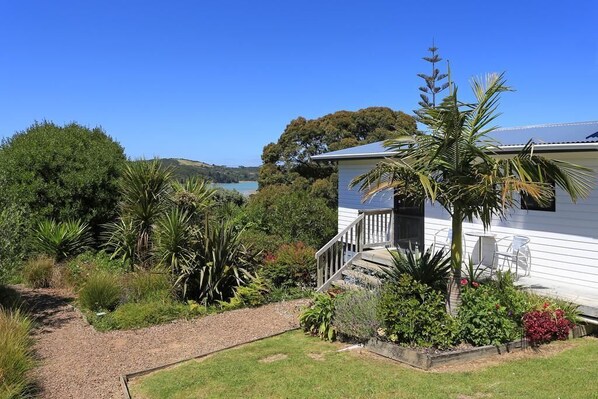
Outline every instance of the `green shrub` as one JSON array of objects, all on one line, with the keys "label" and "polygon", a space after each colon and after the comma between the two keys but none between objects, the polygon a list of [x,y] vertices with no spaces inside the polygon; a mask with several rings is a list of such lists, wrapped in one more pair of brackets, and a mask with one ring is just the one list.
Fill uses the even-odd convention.
[{"label": "green shrub", "polygon": [[23,268],[23,279],[27,285],[33,288],[48,288],[51,284],[55,264],[53,259],[45,256],[40,256],[28,261]]},{"label": "green shrub", "polygon": [[397,284],[401,278],[402,275],[407,274],[415,281],[428,286],[434,290],[444,293],[446,292],[450,268],[450,257],[442,250],[432,254],[433,246],[430,246],[423,255],[407,249],[405,254],[398,247],[396,251],[389,251],[393,260],[393,266],[383,268],[386,279],[392,284]]},{"label": "green shrub", "polygon": [[516,322],[518,326],[522,326],[522,315],[530,309],[528,302],[528,294],[517,287],[514,282],[514,276],[510,271],[505,272],[497,271],[495,280],[491,280],[488,285],[493,288],[492,292],[499,302],[506,310],[512,320]]},{"label": "green shrub", "polygon": [[30,243],[31,221],[29,216],[22,207],[15,205],[8,205],[5,207],[0,206],[0,283],[6,283],[18,281],[20,267],[23,261],[30,250]]},{"label": "green shrub", "polygon": [[248,307],[256,307],[265,304],[267,301],[270,288],[267,281],[259,276],[252,279],[252,281],[247,286],[240,286],[236,288],[234,296],[227,302],[223,302],[222,305],[223,309],[227,310]]},{"label": "green shrub", "polygon": [[244,234],[242,238],[242,241],[245,246],[252,249],[256,254],[260,252],[264,258],[275,253],[281,246],[285,244],[285,241],[279,236],[267,233],[262,231],[249,228]]},{"label": "green shrub", "polygon": [[111,259],[109,255],[103,251],[98,252],[84,252],[68,262],[65,266],[65,282],[68,286],[77,288],[82,286],[90,276],[99,272],[103,272],[117,276],[126,272],[128,267],[121,259]]},{"label": "green shrub", "polygon": [[89,316],[89,320],[97,329],[102,331],[111,330],[140,328],[165,323],[173,320],[206,314],[209,311],[203,306],[192,306],[188,304],[169,300],[150,300],[142,302],[134,302],[126,303],[120,306],[114,311],[101,316],[93,314]]},{"label": "green shrub", "polygon": [[170,276],[166,271],[160,270],[155,270],[151,271],[137,271],[126,275],[125,282],[125,289],[127,302],[138,302],[156,299],[168,299],[172,297],[172,282]]},{"label": "green shrub", "polygon": [[287,288],[277,287],[272,287],[267,297],[267,303],[285,301],[303,298],[307,298],[312,297],[314,292],[313,289],[309,289],[302,287],[291,287]]},{"label": "green shrub", "polygon": [[79,287],[93,274],[100,272],[104,272],[115,275],[123,274],[128,268],[128,267],[123,261],[111,259],[110,255],[103,251],[96,252],[98,253],[88,252],[82,253],[75,258],[69,261],[66,265],[66,274],[65,278],[67,284],[73,287]]},{"label": "green shrub", "polygon": [[76,255],[89,249],[92,240],[89,231],[88,225],[78,220],[71,220],[64,222],[58,223],[53,220],[44,220],[39,223],[34,231],[33,239],[35,247],[42,253],[54,258],[58,262]]},{"label": "green shrub", "polygon": [[113,219],[119,198],[116,185],[120,171],[126,160],[123,148],[98,127],[91,129],[76,123],[60,126],[44,121],[33,125],[5,140],[0,145],[0,208],[7,200],[24,205],[35,221],[45,218],[59,220],[80,219],[89,224],[95,233],[101,224]]},{"label": "green shrub", "polygon": [[455,344],[457,336],[457,326],[454,319],[446,313],[444,298],[442,294],[425,285],[413,280],[411,276],[403,274],[396,284],[386,283],[383,287],[378,307],[378,316],[382,323],[384,338],[403,345],[427,347],[447,348]]},{"label": "green shrub", "polygon": [[461,336],[464,341],[476,346],[491,345],[497,345],[511,341],[521,336],[521,331],[512,317],[513,313],[502,304],[493,287],[488,285],[482,285],[477,288],[467,288],[463,289],[461,298],[462,302],[457,313],[461,328]]},{"label": "green shrub", "polygon": [[375,336],[376,332],[381,325],[376,312],[380,295],[378,291],[360,290],[355,291],[349,291],[338,296],[335,301],[335,311],[333,324],[338,334],[355,339],[359,341],[366,341],[370,338]]},{"label": "green shrub", "polygon": [[300,241],[314,247],[321,247],[336,234],[337,223],[337,214],[336,209],[329,207],[324,199],[312,196],[307,187],[295,187],[274,185],[262,188],[249,199],[248,204],[244,207],[245,221],[251,223],[256,230],[261,230],[267,234],[280,237],[286,242]]},{"label": "green shrub", "polygon": [[35,365],[32,350],[32,340],[30,334],[32,326],[31,320],[19,310],[9,310],[0,307],[0,398],[24,398],[29,396],[27,395],[31,387],[29,372]]},{"label": "green shrub", "polygon": [[291,287],[295,286],[310,287],[315,286],[316,270],[315,249],[299,242],[297,243],[282,246],[271,256],[266,257],[264,266],[261,270],[262,275],[269,280],[277,287]]},{"label": "green shrub", "polygon": [[315,294],[313,298],[313,303],[311,306],[304,310],[300,317],[300,323],[304,330],[305,331],[318,336],[324,340],[334,340],[336,335],[335,329],[332,324],[334,315],[334,299],[332,296],[325,294]]},{"label": "green shrub", "polygon": [[79,293],[79,302],[81,306],[92,311],[96,312],[104,310],[114,310],[120,301],[122,291],[119,280],[116,276],[103,272],[96,272],[90,276],[84,284]]}]

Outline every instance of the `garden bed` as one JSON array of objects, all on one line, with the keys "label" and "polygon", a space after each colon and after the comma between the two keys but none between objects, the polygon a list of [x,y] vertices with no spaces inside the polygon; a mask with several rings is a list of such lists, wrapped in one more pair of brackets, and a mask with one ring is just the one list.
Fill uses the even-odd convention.
[{"label": "garden bed", "polygon": [[[512,352],[527,348],[530,346],[527,340],[523,339],[497,346],[493,345],[474,347],[455,348],[450,350],[440,351],[428,351],[421,348],[413,348],[401,346],[394,343],[376,338],[371,338],[366,345],[366,348],[372,352],[390,359],[413,366],[420,369],[427,370],[437,367],[469,361]],[[573,328],[570,334],[570,338],[578,338],[587,335],[585,326],[578,325]]]}]

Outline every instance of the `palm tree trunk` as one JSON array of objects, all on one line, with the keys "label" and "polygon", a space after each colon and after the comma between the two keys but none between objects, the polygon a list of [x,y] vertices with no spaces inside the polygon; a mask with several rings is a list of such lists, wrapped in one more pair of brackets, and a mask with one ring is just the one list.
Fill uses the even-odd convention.
[{"label": "palm tree trunk", "polygon": [[447,300],[447,311],[455,316],[461,301],[460,290],[461,271],[463,253],[462,242],[462,232],[463,218],[461,210],[457,207],[455,207],[452,219],[452,234],[451,255],[452,275],[449,281]]}]

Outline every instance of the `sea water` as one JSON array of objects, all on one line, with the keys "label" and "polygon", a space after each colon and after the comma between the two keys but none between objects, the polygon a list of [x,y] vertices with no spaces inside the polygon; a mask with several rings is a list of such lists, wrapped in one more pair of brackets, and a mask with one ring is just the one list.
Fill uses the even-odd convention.
[{"label": "sea water", "polygon": [[245,196],[248,196],[256,192],[258,188],[258,181],[241,181],[237,183],[216,183],[213,185],[229,190],[235,190],[239,192]]}]

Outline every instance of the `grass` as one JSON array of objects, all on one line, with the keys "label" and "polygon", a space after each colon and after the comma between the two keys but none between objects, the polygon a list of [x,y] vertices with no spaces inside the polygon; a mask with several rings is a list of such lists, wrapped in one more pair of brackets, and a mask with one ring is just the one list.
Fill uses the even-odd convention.
[{"label": "grass", "polygon": [[28,261],[23,268],[23,279],[29,287],[36,288],[45,288],[50,286],[54,267],[54,260],[46,256],[39,256]]},{"label": "grass", "polygon": [[[88,320],[98,331],[127,330],[147,327],[162,324],[179,319],[190,319],[218,313],[238,308],[227,303],[204,306],[192,301],[188,302],[178,300],[166,289],[152,291],[148,289],[143,289],[138,290],[134,296],[135,300],[121,304],[113,311],[99,316],[95,312],[84,307],[83,310]],[[266,296],[264,300],[265,304],[308,297],[313,291],[299,289],[277,289]],[[140,285],[147,280],[141,279]]]},{"label": "grass", "polygon": [[133,380],[130,384],[133,398],[229,398],[233,397],[256,398],[305,398],[309,397],[340,398],[510,398],[518,397],[535,398],[598,398],[595,382],[598,378],[598,368],[594,362],[598,357],[598,341],[595,337],[552,343],[539,354],[510,355],[514,360],[502,360],[498,363],[456,372],[424,372],[365,353],[351,352],[337,352],[339,345],[324,342],[294,331],[282,335],[219,353],[199,361],[192,361]]},{"label": "grass", "polygon": [[32,350],[33,341],[30,334],[32,326],[32,320],[19,309],[20,301],[16,292],[7,287],[0,286],[0,398],[9,398],[13,399],[29,397],[29,393],[32,388],[32,382],[28,373],[35,365]]},{"label": "grass", "polygon": [[166,323],[178,319],[188,319],[214,312],[214,310],[200,306],[192,306],[185,303],[167,299],[153,299],[145,301],[126,303],[117,307],[115,311],[99,316],[93,312],[85,312],[89,321],[98,331],[123,330],[141,328]]}]

